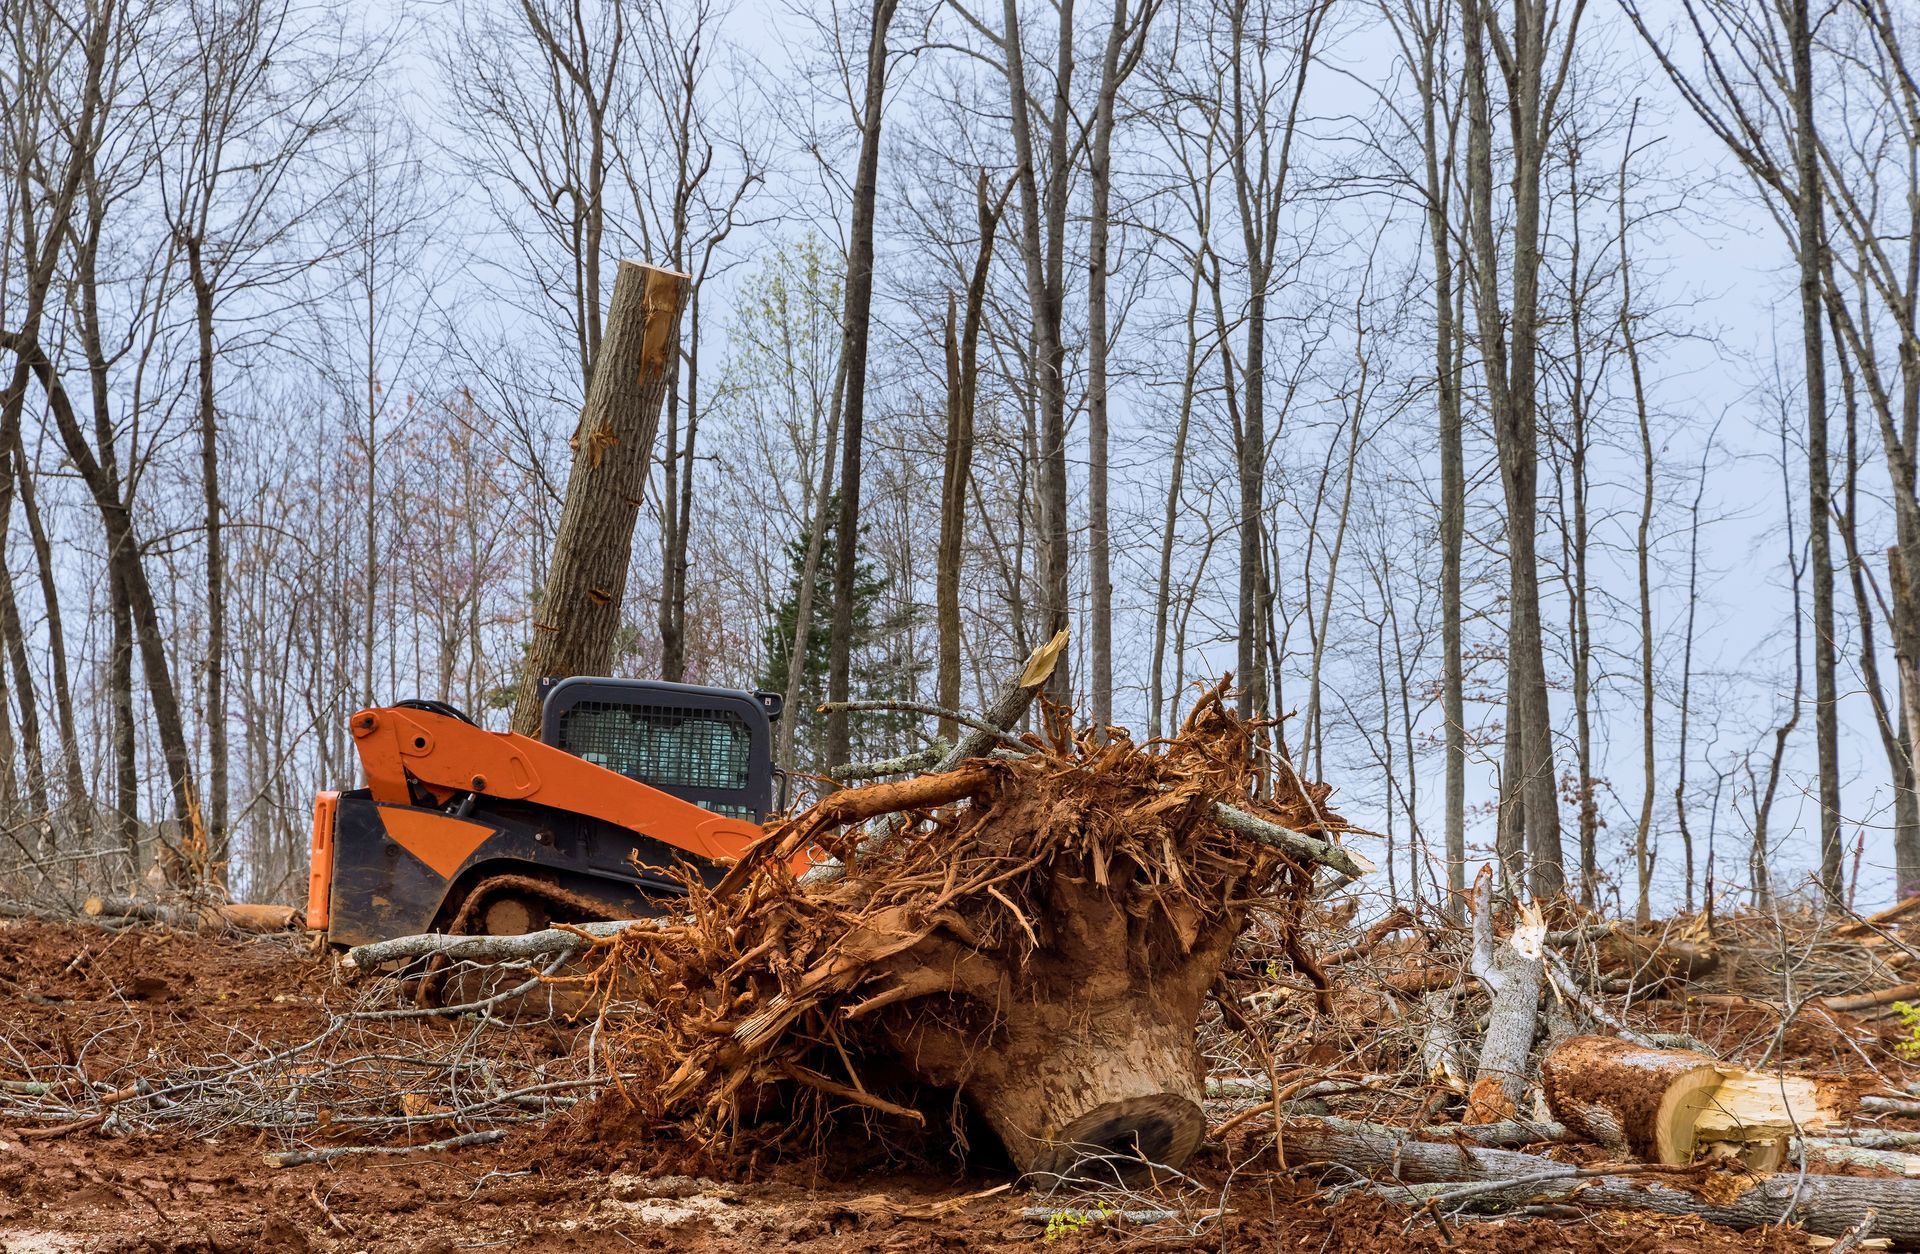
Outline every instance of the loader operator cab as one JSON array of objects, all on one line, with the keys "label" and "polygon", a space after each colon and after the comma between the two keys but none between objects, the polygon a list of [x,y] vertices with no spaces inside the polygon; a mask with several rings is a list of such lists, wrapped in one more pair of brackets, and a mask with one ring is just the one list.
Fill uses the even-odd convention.
[{"label": "loader operator cab", "polygon": [[511,934],[565,922],[628,918],[674,909],[692,877],[710,884],[764,834],[760,825],[786,805],[786,777],[773,764],[773,727],[782,712],[780,695],[656,681],[572,676],[543,682],[540,739],[486,730],[449,704],[418,699],[359,711],[349,721],[366,786],[316,795],[307,917],[333,944],[350,945],[428,931]]},{"label": "loader operator cab", "polygon": [[785,805],[786,778],[772,763],[772,725],[781,715],[783,698],[778,694],[655,681],[575,677],[542,680],[542,742],[717,813],[760,823]]}]

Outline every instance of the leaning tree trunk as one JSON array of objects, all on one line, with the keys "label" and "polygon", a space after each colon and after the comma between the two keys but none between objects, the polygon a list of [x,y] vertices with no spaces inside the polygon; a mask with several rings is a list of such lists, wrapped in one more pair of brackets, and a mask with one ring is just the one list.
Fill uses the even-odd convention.
[{"label": "leaning tree trunk", "polygon": [[621,261],[607,321],[573,446],[574,459],[549,572],[541,595],[512,722],[516,732],[539,733],[542,679],[552,676],[605,673],[612,668],[614,638],[620,622],[635,523],[642,499],[661,409],[673,370],[678,321],[688,278],[672,271]]}]

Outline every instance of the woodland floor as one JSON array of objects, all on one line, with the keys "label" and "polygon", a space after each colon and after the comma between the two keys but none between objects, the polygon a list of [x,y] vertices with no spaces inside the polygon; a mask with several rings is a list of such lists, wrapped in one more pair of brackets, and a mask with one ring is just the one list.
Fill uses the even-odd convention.
[{"label": "woodland floor", "polygon": [[[1271,1155],[1232,1167],[1222,1146],[1209,1145],[1191,1172],[1214,1212],[1140,1227],[1098,1224],[1053,1233],[1021,1212],[1046,1201],[1013,1189],[1005,1173],[892,1168],[825,1159],[758,1172],[750,1183],[717,1180],[623,1127],[615,1097],[513,1127],[504,1141],[482,1147],[279,1168],[265,1160],[272,1151],[370,1139],[261,1131],[237,1117],[226,1126],[73,1127],[9,1118],[0,1122],[0,1250],[12,1252],[175,1250],[439,1251],[494,1248],[549,1250],[981,1250],[1139,1246],[1170,1250],[1746,1251],[1808,1249],[1807,1237],[1791,1226],[1748,1233],[1642,1213],[1597,1212],[1566,1220],[1458,1219],[1442,1227],[1371,1195],[1326,1204],[1323,1173],[1283,1170]],[[330,962],[289,938],[215,939],[144,926],[119,930],[19,921],[0,924],[0,1077],[43,1073],[48,1059],[115,1082],[157,1059],[242,1057],[243,1048],[312,1038],[356,993],[336,983]],[[511,1049],[566,1055],[579,1048],[570,1031],[547,1026],[512,1038]],[[409,1020],[411,1039],[428,1046],[467,1030],[441,1019]]]}]

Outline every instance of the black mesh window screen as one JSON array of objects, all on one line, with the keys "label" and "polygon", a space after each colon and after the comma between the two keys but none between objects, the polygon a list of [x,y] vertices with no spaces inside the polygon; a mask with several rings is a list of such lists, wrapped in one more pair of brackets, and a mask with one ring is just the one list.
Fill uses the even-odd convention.
[{"label": "black mesh window screen", "polygon": [[601,766],[664,788],[743,789],[749,787],[752,737],[746,722],[733,712],[718,710],[691,710],[583,701],[571,707],[563,717],[559,747]]}]

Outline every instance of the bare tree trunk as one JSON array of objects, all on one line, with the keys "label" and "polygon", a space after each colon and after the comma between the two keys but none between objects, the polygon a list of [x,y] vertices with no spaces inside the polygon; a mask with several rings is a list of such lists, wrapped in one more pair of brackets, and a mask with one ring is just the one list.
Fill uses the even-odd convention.
[{"label": "bare tree trunk", "polygon": [[[937,703],[947,710],[959,709],[961,684],[960,591],[966,519],[966,496],[972,473],[979,340],[995,233],[1012,187],[1011,183],[991,205],[984,169],[978,177],[976,217],[979,233],[974,264],[968,279],[964,319],[957,322],[955,303],[950,295],[946,329],[947,419],[936,574],[935,614],[938,639]],[[950,744],[958,738],[958,725],[951,720],[941,719],[938,734]]]},{"label": "bare tree trunk", "polygon": [[1791,0],[1790,53],[1792,62],[1795,166],[1800,193],[1795,206],[1796,255],[1799,266],[1806,406],[1811,578],[1812,584],[1815,688],[1815,724],[1819,778],[1820,828],[1820,880],[1831,901],[1840,901],[1842,891],[1837,704],[1837,660],[1829,515],[1831,508],[1828,459],[1823,310],[1824,237],[1820,158],[1815,130],[1809,0]]},{"label": "bare tree trunk", "polygon": [[1694,842],[1688,818],[1687,779],[1691,707],[1692,659],[1697,605],[1700,511],[1706,485],[1707,463],[1712,443],[1710,438],[1702,459],[1690,514],[1687,607],[1681,669],[1681,687],[1674,801],[1676,823],[1681,837],[1685,864],[1685,911],[1694,910],[1696,882]]},{"label": "bare tree trunk", "polygon": [[533,635],[523,666],[512,726],[524,735],[539,733],[542,678],[608,672],[625,595],[633,534],[662,405],[673,370],[676,333],[687,281],[684,275],[624,261],[620,264],[591,383],[574,440],[574,458],[550,567],[533,622]]},{"label": "bare tree trunk", "polygon": [[49,674],[59,738],[64,792],[62,811],[65,826],[70,826],[81,848],[92,842],[93,814],[77,737],[64,625],[51,540],[43,524],[32,477],[17,425],[14,430],[13,460],[19,492],[19,500],[33,550],[47,629]]},{"label": "bare tree trunk", "polygon": [[[112,625],[108,688],[113,769],[113,827],[133,873],[140,869],[137,727],[135,719],[133,681],[135,630],[133,607],[109,530],[107,570]],[[121,476],[110,408],[109,367],[99,316],[97,259],[105,206],[96,186],[90,186],[86,228],[77,241],[74,260],[78,291],[78,318],[81,342],[87,365],[100,477],[117,499],[120,493]]]},{"label": "bare tree trunk", "polygon": [[1088,485],[1090,613],[1090,718],[1097,732],[1112,724],[1112,592],[1108,496],[1108,293],[1112,139],[1118,90],[1140,60],[1151,21],[1161,0],[1145,0],[1130,22],[1128,0],[1113,0],[1113,12],[1103,53],[1089,151],[1090,209],[1088,271],[1089,372],[1088,398],[1089,481]]},{"label": "bare tree trunk", "polygon": [[205,668],[205,716],[208,740],[209,782],[204,818],[210,869],[223,878],[228,855],[228,726],[225,679],[226,651],[226,581],[214,379],[215,349],[213,334],[214,292],[201,259],[202,237],[190,232],[184,241],[194,302],[197,343],[197,412],[203,509],[207,630]]},{"label": "bare tree trunk", "polygon": [[[17,701],[18,738],[24,756],[26,795],[30,822],[39,834],[39,846],[47,852],[54,848],[54,834],[45,768],[44,749],[39,726],[38,697],[10,570],[0,562],[0,636],[12,674],[12,692]],[[13,441],[8,431],[0,448],[0,542],[4,541],[10,521],[14,492]]]},{"label": "bare tree trunk", "polygon": [[[661,679],[681,683],[686,671],[686,614],[688,590],[690,532],[693,518],[693,483],[699,427],[699,355],[700,286],[697,281],[689,287],[684,407],[679,403],[682,392],[678,374],[670,387],[668,403],[668,441],[663,460],[665,490],[662,495],[662,588],[658,619],[661,642]],[[675,420],[682,411],[685,416],[684,426]]]},{"label": "bare tree trunk", "polygon": [[1622,344],[1628,363],[1642,456],[1642,496],[1636,536],[1640,631],[1640,678],[1643,789],[1634,845],[1637,889],[1636,924],[1645,928],[1651,921],[1650,889],[1653,867],[1651,836],[1655,802],[1656,762],[1653,615],[1650,575],[1651,526],[1655,499],[1655,458],[1633,308],[1632,267],[1628,245],[1627,180],[1638,108],[1636,100],[1629,121],[1617,181],[1617,230],[1621,291],[1619,319]]},{"label": "bare tree trunk", "polygon": [[1162,526],[1155,605],[1154,636],[1148,718],[1148,739],[1158,739],[1169,724],[1162,719],[1168,703],[1164,682],[1172,582],[1172,559],[1185,467],[1186,451],[1200,361],[1197,315],[1205,254],[1195,258],[1186,317],[1186,355]]},{"label": "bare tree trunk", "polygon": [[[1034,384],[1039,400],[1035,466],[1037,482],[1037,573],[1040,586],[1041,636],[1050,636],[1066,628],[1068,619],[1067,472],[1065,446],[1065,350],[1062,338],[1064,295],[1064,243],[1070,175],[1068,134],[1071,121],[1069,96],[1074,60],[1074,0],[1058,3],[1058,61],[1050,110],[1042,115],[1047,133],[1048,170],[1044,188],[1039,184],[1031,121],[1034,109],[1028,90],[1021,22],[1017,0],[1004,0],[1002,39],[1016,171],[1022,214],[1019,242],[1032,318]],[[1050,694],[1064,703],[1071,694],[1070,669],[1063,658],[1052,674]]]},{"label": "bare tree trunk", "polygon": [[[845,388],[833,606],[833,629],[829,660],[828,696],[831,702],[846,702],[851,692],[851,651],[859,554],[861,471],[873,281],[877,187],[888,56],[888,33],[898,0],[873,0],[860,119],[861,144],[853,191],[843,322]],[[837,707],[827,715],[826,768],[846,764],[850,753],[848,713]]]},{"label": "bare tree trunk", "polygon": [[[1558,23],[1563,53],[1549,79],[1546,36],[1556,9],[1544,0],[1518,0],[1510,38],[1479,0],[1461,0],[1469,113],[1468,186],[1481,351],[1506,500],[1510,584],[1508,638],[1510,746],[1508,779],[1503,780],[1503,808],[1518,808],[1529,864],[1528,884],[1537,898],[1557,895],[1565,883],[1552,732],[1546,682],[1537,559],[1537,483],[1536,368],[1541,226],[1541,166],[1581,9]],[[1492,131],[1485,48],[1490,33],[1500,36],[1513,153],[1511,306],[1503,310],[1493,218]]]},{"label": "bare tree trunk", "polygon": [[128,595],[136,641],[139,647],[174,804],[174,818],[185,823],[191,794],[191,767],[177,694],[169,668],[164,636],[127,504],[120,498],[118,484],[109,479],[86,442],[63,384],[39,345],[1,332],[0,345],[20,354],[40,381],[66,450],[85,483],[105,526],[111,576],[120,580]]},{"label": "bare tree trunk", "polygon": [[845,384],[845,355],[838,361],[821,450],[819,479],[796,599],[794,630],[785,680],[783,707],[785,712],[779,724],[777,761],[790,772],[795,769],[794,747],[799,723],[798,707],[805,679],[808,648],[818,596],[819,570],[833,499],[835,460],[837,452]]},{"label": "bare tree trunk", "polygon": [[1464,690],[1462,558],[1464,545],[1466,492],[1460,365],[1463,329],[1457,318],[1451,194],[1458,122],[1446,110],[1443,94],[1450,86],[1444,63],[1446,41],[1445,5],[1430,10],[1409,4],[1407,12],[1418,47],[1416,82],[1420,92],[1427,228],[1434,272],[1434,362],[1440,467],[1439,537],[1441,546],[1442,678],[1442,713],[1444,721],[1445,829],[1449,915],[1457,921],[1464,917],[1466,889],[1465,793],[1466,745]]}]

